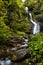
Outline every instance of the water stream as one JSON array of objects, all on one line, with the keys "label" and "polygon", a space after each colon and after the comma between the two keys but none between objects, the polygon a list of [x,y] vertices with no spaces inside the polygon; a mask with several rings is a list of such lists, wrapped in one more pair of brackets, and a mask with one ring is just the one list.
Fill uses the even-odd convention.
[{"label": "water stream", "polygon": [[[4,59],[6,60],[0,59],[0,65],[16,65],[16,64],[12,62],[11,61],[10,59],[6,58]],[[25,44],[19,45],[19,49],[20,48],[28,47],[27,41],[28,43],[28,38],[24,38],[25,42],[23,43]],[[16,51],[18,49],[16,48],[12,48],[9,50],[13,50]],[[22,65],[20,64],[22,63],[18,64],[17,62],[17,65]],[[24,65],[24,63],[22,64]]]},{"label": "water stream", "polygon": [[32,15],[33,14],[29,13],[30,19],[30,21],[33,25],[34,23],[33,30],[33,34],[36,34],[40,32],[40,26],[38,22],[37,24],[34,20],[33,22]]},{"label": "water stream", "polygon": [[33,28],[32,34],[33,33],[34,34],[38,34],[40,31],[40,26],[38,22],[36,24],[36,21],[33,21],[32,16],[32,14],[28,11],[28,7],[26,7],[26,12],[29,13],[30,18],[30,22],[34,25]]},{"label": "water stream", "polygon": [[11,65],[11,60],[10,60],[6,58],[5,60],[0,60],[0,65]]}]

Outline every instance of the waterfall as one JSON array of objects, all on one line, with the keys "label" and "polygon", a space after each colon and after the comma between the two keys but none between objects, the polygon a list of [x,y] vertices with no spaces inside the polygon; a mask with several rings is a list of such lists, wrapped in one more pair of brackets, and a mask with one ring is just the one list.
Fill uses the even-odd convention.
[{"label": "waterfall", "polygon": [[33,14],[29,13],[30,19],[30,20],[34,25],[33,30],[33,34],[36,34],[40,32],[40,26],[38,22],[37,24],[34,20],[33,22],[32,15]]},{"label": "waterfall", "polygon": [[[36,34],[40,32],[40,26],[38,22],[37,24],[34,20],[33,22],[32,15],[29,11],[30,21],[33,25],[34,23],[33,30],[33,34]],[[26,7],[26,11],[28,14],[28,7]]]}]

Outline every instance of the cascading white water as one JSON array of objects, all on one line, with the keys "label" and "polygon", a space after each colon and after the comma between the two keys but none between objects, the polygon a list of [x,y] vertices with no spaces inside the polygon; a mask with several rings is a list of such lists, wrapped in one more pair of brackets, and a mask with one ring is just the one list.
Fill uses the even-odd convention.
[{"label": "cascading white water", "polygon": [[[34,20],[33,22],[32,15],[29,11],[30,21],[34,24],[33,29],[33,34],[36,34],[40,32],[40,26],[38,22],[37,24]],[[28,14],[28,7],[26,7],[26,11]]]},{"label": "cascading white water", "polygon": [[34,22],[32,19],[32,14],[30,13],[29,12],[30,20],[34,25],[33,30],[33,34],[36,34],[40,32],[40,27],[39,23]]}]

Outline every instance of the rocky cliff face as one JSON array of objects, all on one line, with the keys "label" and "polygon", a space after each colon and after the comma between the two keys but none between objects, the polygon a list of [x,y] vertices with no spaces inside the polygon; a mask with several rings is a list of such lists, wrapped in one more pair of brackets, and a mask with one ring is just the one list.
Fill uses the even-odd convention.
[{"label": "rocky cliff face", "polygon": [[43,32],[43,14],[39,15],[38,16],[37,14],[36,19],[40,24],[40,31]]}]

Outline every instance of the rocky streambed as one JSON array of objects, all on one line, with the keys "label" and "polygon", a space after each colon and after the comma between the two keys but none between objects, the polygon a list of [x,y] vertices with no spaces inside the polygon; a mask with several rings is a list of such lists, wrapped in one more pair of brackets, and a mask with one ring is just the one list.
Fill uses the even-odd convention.
[{"label": "rocky streambed", "polygon": [[[28,46],[27,42],[28,44],[29,38],[27,37],[23,37],[25,38],[19,37],[21,38],[14,38],[9,41],[8,46],[7,44],[2,46],[0,46],[0,65],[14,65],[12,64],[18,65],[18,64],[21,65],[20,61],[21,62],[25,64],[21,64],[23,65],[27,64],[23,61],[28,58],[28,53],[29,51]],[[9,45],[10,45],[10,46],[9,47]],[[12,62],[13,62],[14,63],[12,63]]]}]

